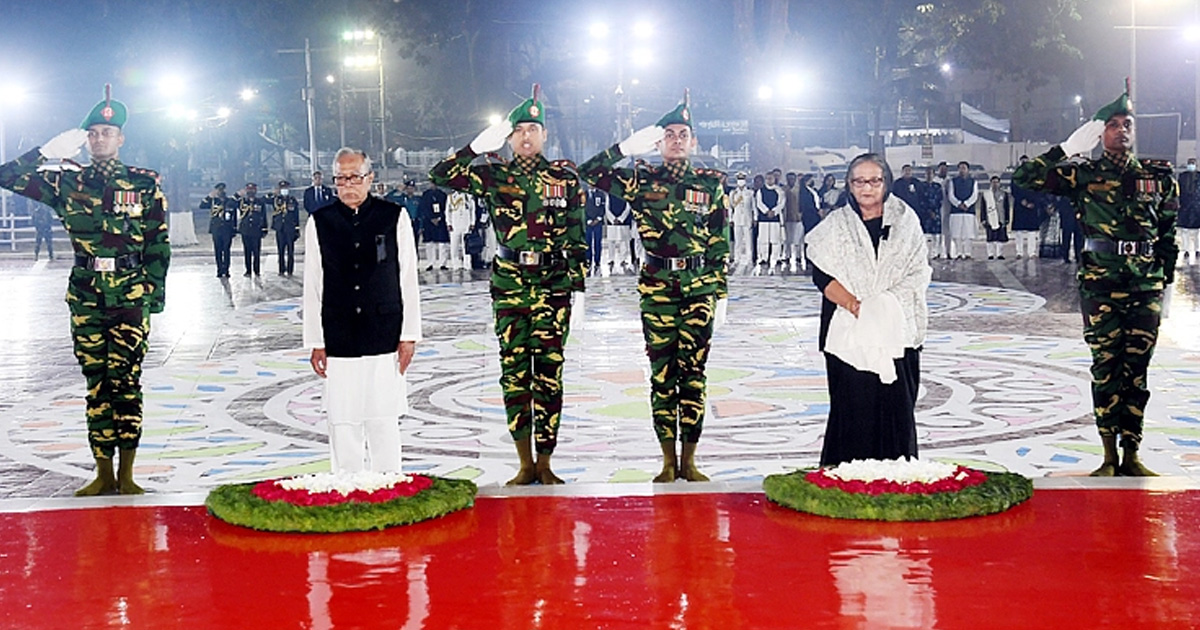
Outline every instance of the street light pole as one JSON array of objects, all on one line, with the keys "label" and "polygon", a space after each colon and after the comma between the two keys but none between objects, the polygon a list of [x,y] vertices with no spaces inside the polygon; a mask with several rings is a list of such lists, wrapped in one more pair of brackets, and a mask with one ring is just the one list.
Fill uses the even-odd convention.
[{"label": "street light pole", "polygon": [[377,39],[379,97],[380,133],[380,166],[382,170],[382,174],[381,181],[387,182],[388,178],[387,153],[385,83],[383,37],[380,34]]},{"label": "street light pole", "polygon": [[315,135],[315,114],[313,100],[314,99],[311,60],[311,51],[309,38],[305,38],[305,52],[306,80],[305,97],[307,112],[307,122],[309,137],[310,163],[310,174],[320,169],[318,155],[317,143]]}]

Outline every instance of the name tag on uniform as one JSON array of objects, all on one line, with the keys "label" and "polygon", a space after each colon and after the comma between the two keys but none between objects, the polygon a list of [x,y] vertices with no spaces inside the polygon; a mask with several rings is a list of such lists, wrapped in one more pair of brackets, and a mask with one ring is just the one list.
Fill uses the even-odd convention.
[{"label": "name tag on uniform", "polygon": [[662,192],[647,192],[644,194],[644,198],[649,201],[659,201],[665,199],[668,193]]},{"label": "name tag on uniform", "polygon": [[113,192],[113,213],[126,214],[132,217],[140,217],[142,213],[141,193],[137,191],[130,191],[118,190]]},{"label": "name tag on uniform", "polygon": [[513,185],[502,185],[498,187],[498,191],[502,194],[514,195],[518,195],[522,193],[522,189],[520,187]]},{"label": "name tag on uniform", "polygon": [[560,184],[544,183],[542,196],[545,205],[550,207],[563,208],[567,207],[566,194],[566,187]]}]

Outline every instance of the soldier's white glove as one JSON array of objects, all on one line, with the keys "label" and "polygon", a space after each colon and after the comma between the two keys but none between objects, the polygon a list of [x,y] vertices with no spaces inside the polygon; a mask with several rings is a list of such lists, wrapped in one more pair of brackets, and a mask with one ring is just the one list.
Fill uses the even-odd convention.
[{"label": "soldier's white glove", "polygon": [[1105,121],[1093,120],[1082,125],[1070,135],[1068,139],[1061,143],[1060,147],[1068,157],[1080,154],[1089,154],[1098,143],[1105,127]]},{"label": "soldier's white glove", "polygon": [[713,331],[715,332],[722,328],[726,322],[727,316],[727,312],[728,298],[719,298],[716,303],[713,321]]},{"label": "soldier's white glove", "polygon": [[512,123],[505,119],[485,129],[470,143],[469,147],[475,154],[483,154],[497,151],[503,148],[505,142],[512,132],[513,128]]},{"label": "soldier's white glove", "polygon": [[76,128],[64,131],[45,143],[39,150],[44,158],[52,160],[61,160],[76,156],[87,141],[88,134],[86,130]]},{"label": "soldier's white glove", "polygon": [[582,329],[585,321],[585,293],[581,292],[572,292],[572,302],[570,319],[569,324],[569,330],[573,331]]},{"label": "soldier's white glove", "polygon": [[652,152],[663,138],[665,133],[665,129],[656,125],[641,128],[619,143],[618,147],[622,155],[627,157],[647,154]]}]

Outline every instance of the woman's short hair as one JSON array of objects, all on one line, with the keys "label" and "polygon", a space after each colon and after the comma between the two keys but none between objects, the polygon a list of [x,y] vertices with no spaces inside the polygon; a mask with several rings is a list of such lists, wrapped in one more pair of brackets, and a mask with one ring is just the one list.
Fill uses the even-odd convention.
[{"label": "woman's short hair", "polygon": [[865,153],[854,158],[850,163],[848,167],[845,182],[851,181],[853,172],[856,167],[864,163],[874,163],[882,168],[884,180],[884,188],[885,198],[892,188],[893,180],[892,171],[884,158],[878,154],[874,153]]}]

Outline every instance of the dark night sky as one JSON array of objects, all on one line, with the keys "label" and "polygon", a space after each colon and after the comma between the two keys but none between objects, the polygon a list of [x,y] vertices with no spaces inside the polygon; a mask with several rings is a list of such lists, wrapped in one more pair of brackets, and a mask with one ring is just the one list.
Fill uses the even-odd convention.
[{"label": "dark night sky", "polygon": [[[298,93],[304,75],[301,56],[276,54],[279,48],[300,48],[306,35],[316,46],[329,45],[367,0],[300,1],[296,0],[44,0],[40,2],[0,0],[4,17],[0,25],[0,79],[25,85],[30,93],[25,104],[0,104],[7,122],[10,153],[19,139],[27,147],[76,122],[101,95],[104,82],[115,83],[115,96],[127,102],[135,114],[166,107],[156,90],[159,77],[172,72],[188,80],[194,105],[236,104],[237,90],[249,84],[278,89],[276,106],[287,116],[304,116]],[[487,27],[520,38],[538,35],[563,47],[579,40],[591,16],[607,11],[627,16],[644,9],[665,16],[663,40],[673,53],[662,60],[670,66],[652,78],[667,105],[689,84],[694,92],[719,94],[751,90],[754,78],[741,70],[734,50],[729,5],[718,0],[621,2],[495,0],[495,7],[519,7],[510,20]],[[1113,96],[1128,68],[1128,31],[1113,30],[1113,24],[1129,22],[1129,0],[1088,0],[1083,6],[1084,21],[1070,29],[1085,56],[1085,84],[1090,102]],[[1140,31],[1141,111],[1191,100],[1196,44],[1184,44],[1178,31]],[[831,48],[822,36],[839,20],[837,1],[794,2],[792,25],[804,35],[804,42],[789,53],[806,64],[826,86],[848,80],[840,66],[847,51]],[[1162,0],[1139,9],[1140,24],[1173,27],[1192,21],[1197,0]],[[481,102],[512,102],[515,85],[481,98]],[[315,72],[320,78],[331,68],[332,58],[317,55]],[[402,64],[404,72],[429,72],[410,62]]]}]

